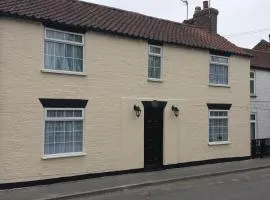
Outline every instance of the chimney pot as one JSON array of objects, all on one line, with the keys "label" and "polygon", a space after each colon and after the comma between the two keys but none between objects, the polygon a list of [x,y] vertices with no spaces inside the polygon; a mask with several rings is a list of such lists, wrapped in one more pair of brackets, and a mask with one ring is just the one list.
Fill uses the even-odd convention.
[{"label": "chimney pot", "polygon": [[201,8],[202,7],[199,6],[195,7],[195,13],[199,13],[197,12],[201,11]]},{"label": "chimney pot", "polygon": [[203,9],[208,9],[209,7],[208,1],[203,1]]}]

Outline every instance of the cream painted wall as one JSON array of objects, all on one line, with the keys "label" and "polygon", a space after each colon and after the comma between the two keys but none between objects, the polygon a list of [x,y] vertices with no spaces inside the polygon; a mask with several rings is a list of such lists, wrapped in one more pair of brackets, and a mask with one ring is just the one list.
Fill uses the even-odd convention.
[{"label": "cream painted wall", "polygon": [[[136,118],[132,105],[137,104],[142,108],[141,100],[168,100],[164,113],[164,164],[171,164],[217,158],[249,156],[250,152],[249,135],[249,114],[250,110],[249,93],[249,59],[233,55],[230,59],[230,88],[208,87],[209,51],[174,46],[165,44],[163,48],[163,82],[147,82],[147,51],[148,45],[145,41],[92,32],[85,33],[85,62],[86,76],[79,76],[47,73],[41,72],[43,65],[43,40],[44,28],[41,24],[32,22],[7,18],[0,18],[1,43],[0,48],[1,55],[0,60],[1,65],[0,70],[0,164],[0,183],[16,182],[100,172],[142,168],[144,160],[143,155],[144,120],[142,111],[141,118]],[[85,113],[84,148],[86,155],[81,157],[42,160],[42,150],[43,124],[44,109],[37,98],[77,98],[89,100]],[[208,109],[205,103],[232,103],[229,122],[229,131],[230,145],[208,146]],[[170,109],[173,104],[180,107],[180,116],[176,119]]]}]

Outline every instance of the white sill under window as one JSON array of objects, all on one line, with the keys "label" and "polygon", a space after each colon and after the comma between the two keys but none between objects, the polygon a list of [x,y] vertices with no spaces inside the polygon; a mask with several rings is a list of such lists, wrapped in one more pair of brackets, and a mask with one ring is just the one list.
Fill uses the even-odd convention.
[{"label": "white sill under window", "polygon": [[214,87],[222,87],[229,88],[231,87],[227,84],[214,84],[210,83],[207,85]]},{"label": "white sill under window", "polygon": [[49,159],[63,158],[74,157],[84,156],[87,154],[83,152],[77,152],[75,153],[68,153],[56,154],[44,155],[43,154],[42,159],[45,159],[43,160]]},{"label": "white sill under window", "polygon": [[222,141],[220,142],[209,142],[208,145],[210,146],[223,145],[227,145],[231,143],[228,141]]},{"label": "white sill under window", "polygon": [[163,80],[162,79],[152,78],[148,78],[148,81],[151,82],[163,82]]},{"label": "white sill under window", "polygon": [[49,73],[62,74],[73,75],[82,76],[86,76],[86,73],[82,72],[67,71],[59,70],[44,69],[42,69],[41,72],[45,73]]}]

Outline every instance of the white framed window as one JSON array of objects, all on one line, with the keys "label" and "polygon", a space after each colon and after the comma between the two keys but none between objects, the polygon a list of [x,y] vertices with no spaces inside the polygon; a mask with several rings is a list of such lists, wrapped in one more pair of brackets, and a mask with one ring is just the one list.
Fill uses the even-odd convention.
[{"label": "white framed window", "polygon": [[209,110],[209,144],[221,143],[225,143],[229,141],[228,138],[228,110]]},{"label": "white framed window", "polygon": [[229,58],[227,57],[214,55],[210,55],[210,61],[209,80],[209,84],[211,85],[228,86],[229,82],[228,84],[229,79],[228,77],[229,71]]},{"label": "white framed window", "polygon": [[253,95],[254,97],[255,93],[255,71],[250,71],[250,95]]},{"label": "white framed window", "polygon": [[55,157],[70,156],[78,154],[83,152],[83,147],[84,113],[84,109],[70,108],[45,108],[45,115],[44,138],[44,157]]},{"label": "white framed window", "polygon": [[257,139],[256,138],[256,113],[252,113],[250,116],[250,126],[251,140]]},{"label": "white framed window", "polygon": [[161,46],[153,45],[149,45],[148,58],[148,79],[159,80],[161,79],[162,61],[162,48]]},{"label": "white framed window", "polygon": [[56,71],[77,72],[83,72],[83,61],[84,35],[82,34],[63,31],[47,28],[45,28],[44,51],[44,70]]}]

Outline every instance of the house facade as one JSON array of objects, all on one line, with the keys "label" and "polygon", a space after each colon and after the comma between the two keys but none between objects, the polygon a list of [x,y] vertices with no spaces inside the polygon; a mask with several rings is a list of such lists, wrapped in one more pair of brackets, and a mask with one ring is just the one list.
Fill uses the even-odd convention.
[{"label": "house facade", "polygon": [[270,43],[262,39],[250,52],[253,56],[251,60],[251,68],[250,77],[251,91],[250,89],[251,97],[251,139],[269,139],[270,137],[270,91],[269,87],[270,81]]},{"label": "house facade", "polygon": [[250,156],[249,118],[250,110],[249,89],[250,55],[241,49],[217,34],[189,25],[154,18],[135,13],[83,2],[67,0],[48,2],[37,0],[10,1],[4,0],[0,5],[1,56],[0,79],[0,153],[0,183],[4,184],[58,178],[62,177],[137,169],[154,168],[193,162],[219,159],[246,158]]}]

